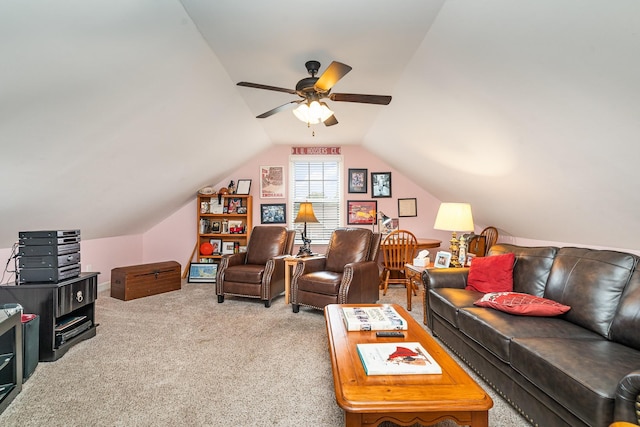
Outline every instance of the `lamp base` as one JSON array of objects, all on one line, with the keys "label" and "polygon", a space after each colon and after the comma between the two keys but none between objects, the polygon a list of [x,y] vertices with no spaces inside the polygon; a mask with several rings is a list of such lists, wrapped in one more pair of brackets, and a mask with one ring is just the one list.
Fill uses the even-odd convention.
[{"label": "lamp base", "polygon": [[295,256],[300,257],[311,256],[312,252],[310,246],[311,240],[303,237],[303,244],[300,248],[298,254]]}]

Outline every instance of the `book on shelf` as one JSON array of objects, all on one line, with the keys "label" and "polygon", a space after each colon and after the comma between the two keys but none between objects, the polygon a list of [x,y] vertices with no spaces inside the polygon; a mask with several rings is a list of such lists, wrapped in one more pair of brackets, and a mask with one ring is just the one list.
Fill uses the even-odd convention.
[{"label": "book on shelf", "polygon": [[395,343],[369,343],[357,344],[357,350],[365,371],[367,375],[403,375],[426,374],[441,374],[443,370],[419,342],[397,342]]},{"label": "book on shelf", "polygon": [[408,326],[407,321],[399,315],[397,311],[392,306],[381,306],[379,307],[343,307],[343,315],[345,322],[348,331],[363,331],[386,330],[407,330]]}]

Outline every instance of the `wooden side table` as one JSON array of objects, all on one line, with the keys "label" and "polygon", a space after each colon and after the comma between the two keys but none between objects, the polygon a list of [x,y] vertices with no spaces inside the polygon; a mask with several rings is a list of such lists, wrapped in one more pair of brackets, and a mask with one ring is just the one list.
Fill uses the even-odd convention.
[{"label": "wooden side table", "polygon": [[316,254],[311,256],[305,257],[298,257],[292,256],[284,258],[285,270],[285,304],[290,304],[291,271],[299,261],[305,262],[312,259],[317,259],[325,256],[320,254]]},{"label": "wooden side table", "polygon": [[[433,268],[433,263],[431,263],[426,267],[422,267],[416,266],[412,264],[405,264],[405,274],[409,282],[409,286],[407,286],[407,310],[410,311],[412,302],[412,292],[415,285],[422,292],[424,292],[424,286],[421,286],[422,282],[422,274],[426,269]],[[424,322],[426,325],[426,308],[424,311]]]}]

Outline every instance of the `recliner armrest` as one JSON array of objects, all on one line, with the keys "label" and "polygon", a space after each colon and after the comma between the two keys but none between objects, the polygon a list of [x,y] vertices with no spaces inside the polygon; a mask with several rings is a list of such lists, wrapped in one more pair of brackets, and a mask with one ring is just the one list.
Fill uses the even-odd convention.
[{"label": "recliner armrest", "polygon": [[440,268],[426,269],[421,276],[426,289],[441,288],[453,288],[464,289],[467,285],[467,283],[469,268],[464,267],[462,268]]}]

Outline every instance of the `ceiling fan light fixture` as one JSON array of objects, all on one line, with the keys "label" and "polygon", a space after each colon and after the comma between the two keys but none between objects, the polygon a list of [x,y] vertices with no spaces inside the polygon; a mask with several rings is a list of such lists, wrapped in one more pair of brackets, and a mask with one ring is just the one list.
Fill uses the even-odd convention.
[{"label": "ceiling fan light fixture", "polygon": [[308,124],[317,124],[326,120],[334,114],[325,103],[314,100],[310,102],[301,103],[297,108],[293,110],[294,115],[300,120]]}]

